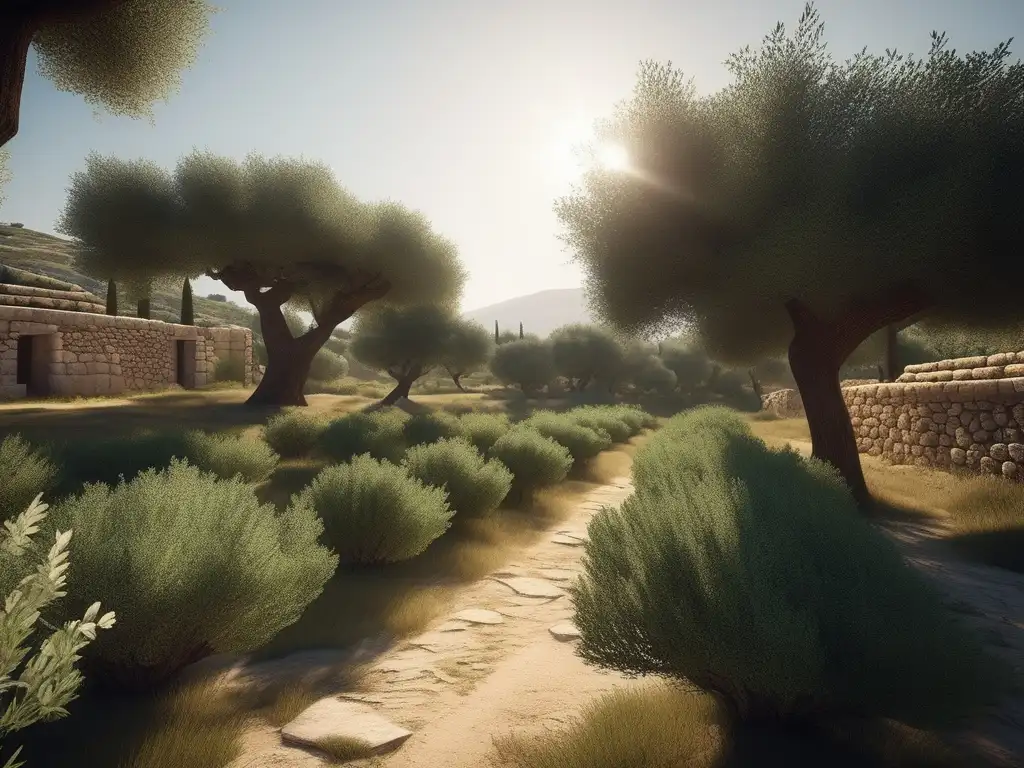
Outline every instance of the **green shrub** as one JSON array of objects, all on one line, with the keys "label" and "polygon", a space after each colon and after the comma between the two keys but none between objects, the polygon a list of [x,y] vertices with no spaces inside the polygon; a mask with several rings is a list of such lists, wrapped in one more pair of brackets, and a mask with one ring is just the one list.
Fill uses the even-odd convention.
[{"label": "green shrub", "polygon": [[411,476],[428,485],[443,488],[447,495],[448,504],[456,515],[456,519],[482,517],[495,510],[510,491],[513,474],[499,461],[486,461],[477,449],[465,439],[441,439],[431,444],[415,446],[407,452],[403,465]]},{"label": "green shrub", "polygon": [[209,434],[196,430],[186,434],[187,445],[185,457],[190,463],[223,479],[229,479],[237,475],[247,482],[259,482],[269,477],[276,467],[279,460],[278,456],[266,442],[239,436]]},{"label": "green shrub", "polygon": [[[0,716],[0,738],[38,722],[56,719],[67,715],[66,706],[75,699],[82,682],[82,675],[75,666],[81,652],[96,636],[96,629],[109,629],[115,624],[115,615],[112,611],[100,616],[100,602],[90,603],[82,619],[69,622],[41,641],[34,654],[28,640],[38,640],[37,627],[41,612],[64,594],[69,563],[67,548],[73,535],[71,530],[56,533],[53,544],[33,572],[25,573],[19,562],[34,547],[32,538],[46,518],[47,505],[42,503],[40,493],[4,528],[0,528],[0,563],[3,569],[3,581],[18,587],[9,594],[6,583],[2,594],[7,594],[0,617]],[[16,760],[21,752],[20,746],[8,758],[4,768],[18,768],[25,764]]]},{"label": "green shrub", "polygon": [[60,489],[65,492],[74,492],[87,483],[117,484],[121,478],[130,480],[148,469],[166,469],[174,458],[184,459],[200,469],[212,472],[223,479],[228,479],[239,473],[248,481],[257,482],[266,478],[276,467],[278,457],[265,442],[249,438],[209,434],[199,431],[162,430],[134,435],[69,442],[55,448],[62,467]]},{"label": "green shrub", "polygon": [[411,477],[404,468],[387,461],[379,461],[368,455],[355,456],[350,463],[328,467],[315,477],[311,484],[293,498],[288,513],[316,514],[324,521],[324,540],[337,551],[342,563],[384,563],[409,559],[421,553],[448,529],[453,513],[447,502],[444,490],[426,485]]},{"label": "green shrub", "polygon": [[281,458],[295,458],[308,456],[315,448],[328,424],[327,418],[320,414],[309,413],[306,409],[288,409],[272,417],[263,428],[263,439]]},{"label": "green shrub", "polygon": [[466,413],[460,417],[465,438],[475,446],[481,453],[486,454],[498,439],[510,429],[511,425],[509,417],[503,413]]},{"label": "green shrub", "polygon": [[992,700],[998,691],[996,662],[984,656],[977,641],[947,613],[935,590],[902,557],[895,544],[860,516],[846,486],[831,466],[788,451],[773,451],[734,423],[737,417],[719,408],[676,419],[669,433],[658,432],[636,455],[648,464],[646,476],[634,478],[635,492],[617,509],[606,508],[591,520],[582,578],[571,591],[582,639],[578,650],[586,661],[630,673],[651,673],[683,679],[723,697],[741,718],[818,718],[841,715],[886,717],[924,728],[950,726]]},{"label": "green shrub", "polygon": [[118,609],[119,630],[96,641],[86,658],[100,680],[108,684],[141,690],[167,680],[184,666],[212,653],[251,651],[268,641],[282,628],[295,622],[336,570],[337,557],[317,542],[324,526],[310,510],[300,508],[278,516],[273,505],[259,503],[252,486],[238,479],[223,480],[176,459],[166,471],[148,470],[131,481],[112,488],[96,483],[57,507],[52,516],[60,531],[71,526],[75,532],[70,554],[76,565],[69,577],[68,600],[73,610],[82,610],[89,596],[100,594]]},{"label": "green shrub", "polygon": [[460,437],[464,435],[464,426],[458,417],[443,411],[428,411],[412,415],[404,424],[404,435],[407,445],[412,446],[434,443],[439,440]]},{"label": "green shrub", "polygon": [[554,440],[568,450],[576,464],[594,457],[611,446],[611,440],[606,432],[598,432],[575,422],[569,416],[547,411],[534,414],[520,424],[534,429],[542,435]]},{"label": "green shrub", "polygon": [[335,462],[346,462],[359,455],[367,453],[376,458],[399,463],[406,449],[403,427],[408,415],[397,409],[389,409],[370,412],[352,413],[331,421],[320,435],[318,446],[319,451]]},{"label": "green shrub", "polygon": [[650,426],[652,426],[653,416],[634,406],[619,404],[603,406],[605,410],[627,424],[631,431],[632,435],[638,434]]},{"label": "green shrub", "polygon": [[606,432],[614,443],[626,443],[634,433],[632,427],[620,416],[606,406],[581,406],[566,412],[567,416],[580,425],[594,430]]},{"label": "green shrub", "polygon": [[44,453],[36,449],[18,434],[10,434],[0,441],[0,522],[22,513],[39,493],[48,492],[55,485],[58,475],[58,469],[47,457]]},{"label": "green shrub", "polygon": [[308,378],[317,381],[327,382],[347,376],[349,369],[349,365],[346,358],[325,348],[321,348],[313,358],[310,368]]},{"label": "green shrub", "polygon": [[230,356],[219,358],[215,364],[213,381],[217,382],[244,382],[245,378],[245,365],[244,360],[236,356]]},{"label": "green shrub", "polygon": [[512,492],[521,498],[531,495],[534,490],[556,484],[564,480],[573,464],[572,456],[566,448],[555,441],[545,437],[535,430],[525,426],[515,426],[495,442],[488,454],[488,458],[498,460],[513,473]]}]

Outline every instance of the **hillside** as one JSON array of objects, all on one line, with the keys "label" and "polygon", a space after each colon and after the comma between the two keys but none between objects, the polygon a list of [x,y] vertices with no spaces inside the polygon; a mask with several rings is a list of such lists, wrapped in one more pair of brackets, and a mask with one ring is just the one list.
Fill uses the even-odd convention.
[{"label": "hillside", "polygon": [[489,328],[497,321],[501,330],[517,331],[521,321],[525,331],[544,337],[557,327],[572,323],[592,323],[593,319],[586,308],[582,288],[551,289],[516,298],[464,313],[464,317],[476,321]]},{"label": "hillside", "polygon": [[[78,286],[101,299],[106,296],[106,282],[85,275],[74,268],[74,242],[28,229],[0,226],[0,265],[28,271]],[[239,325],[250,327],[254,313],[234,303],[210,300],[196,295],[193,300],[196,325],[208,326]],[[170,288],[156,288],[151,298],[151,318],[176,323],[180,317],[180,284]],[[118,314],[133,316],[136,308],[121,291],[119,295]]]}]

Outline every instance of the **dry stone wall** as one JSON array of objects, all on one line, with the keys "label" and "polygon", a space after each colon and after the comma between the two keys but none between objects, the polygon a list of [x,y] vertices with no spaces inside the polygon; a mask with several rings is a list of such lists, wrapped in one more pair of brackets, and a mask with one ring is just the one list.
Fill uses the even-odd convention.
[{"label": "dry stone wall", "polygon": [[[242,327],[203,328],[128,317],[115,317],[101,314],[0,305],[0,399],[53,395],[58,396],[107,394],[158,389],[177,384],[190,388],[210,383],[219,361],[229,358],[237,359],[246,384],[252,384],[252,332]],[[31,337],[27,344],[21,339],[25,336]],[[184,354],[179,367],[178,356]]]},{"label": "dry stone wall", "polygon": [[896,382],[849,387],[843,390],[860,451],[894,463],[964,469],[1024,481],[1024,351],[981,357],[965,358],[908,366]]}]

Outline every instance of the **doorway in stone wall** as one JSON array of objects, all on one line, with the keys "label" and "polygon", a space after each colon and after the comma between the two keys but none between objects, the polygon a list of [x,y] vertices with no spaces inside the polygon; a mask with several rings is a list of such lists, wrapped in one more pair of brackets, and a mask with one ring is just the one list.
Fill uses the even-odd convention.
[{"label": "doorway in stone wall", "polygon": [[18,336],[17,349],[17,360],[16,383],[26,387],[26,397],[41,397],[49,394],[49,366],[53,336],[49,334],[22,334]]},{"label": "doorway in stone wall", "polygon": [[187,389],[193,389],[196,385],[196,342],[192,340],[180,340],[175,340],[174,347],[175,369],[175,380],[177,384]]}]

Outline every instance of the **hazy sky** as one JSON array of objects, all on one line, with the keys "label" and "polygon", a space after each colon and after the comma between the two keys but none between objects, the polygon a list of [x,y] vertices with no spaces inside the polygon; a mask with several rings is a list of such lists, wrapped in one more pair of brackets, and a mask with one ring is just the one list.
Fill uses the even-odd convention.
[{"label": "hazy sky", "polygon": [[[0,218],[49,232],[62,206],[70,174],[82,168],[87,152],[149,158],[170,168],[194,146],[241,159],[248,153],[299,155],[328,162],[344,185],[364,199],[393,198],[426,213],[439,231],[455,241],[471,274],[462,306],[471,309],[542,289],[580,285],[580,277],[558,239],[552,201],[567,189],[570,135],[574,126],[605,114],[631,91],[640,59],[670,60],[695,77],[699,91],[715,91],[727,82],[722,61],[740,46],[757,43],[779,20],[793,26],[802,11],[804,0],[454,0],[214,0],[220,8],[196,65],[184,73],[181,92],[155,110],[155,123],[95,115],[78,95],[60,93],[37,75],[34,58],[30,59],[18,136],[9,145],[13,178]],[[932,29],[947,31],[956,50],[989,49],[1008,37],[1024,35],[1024,0],[818,0],[831,50],[843,59],[862,47],[926,53]],[[224,287],[206,278],[196,286],[201,295]]]}]

